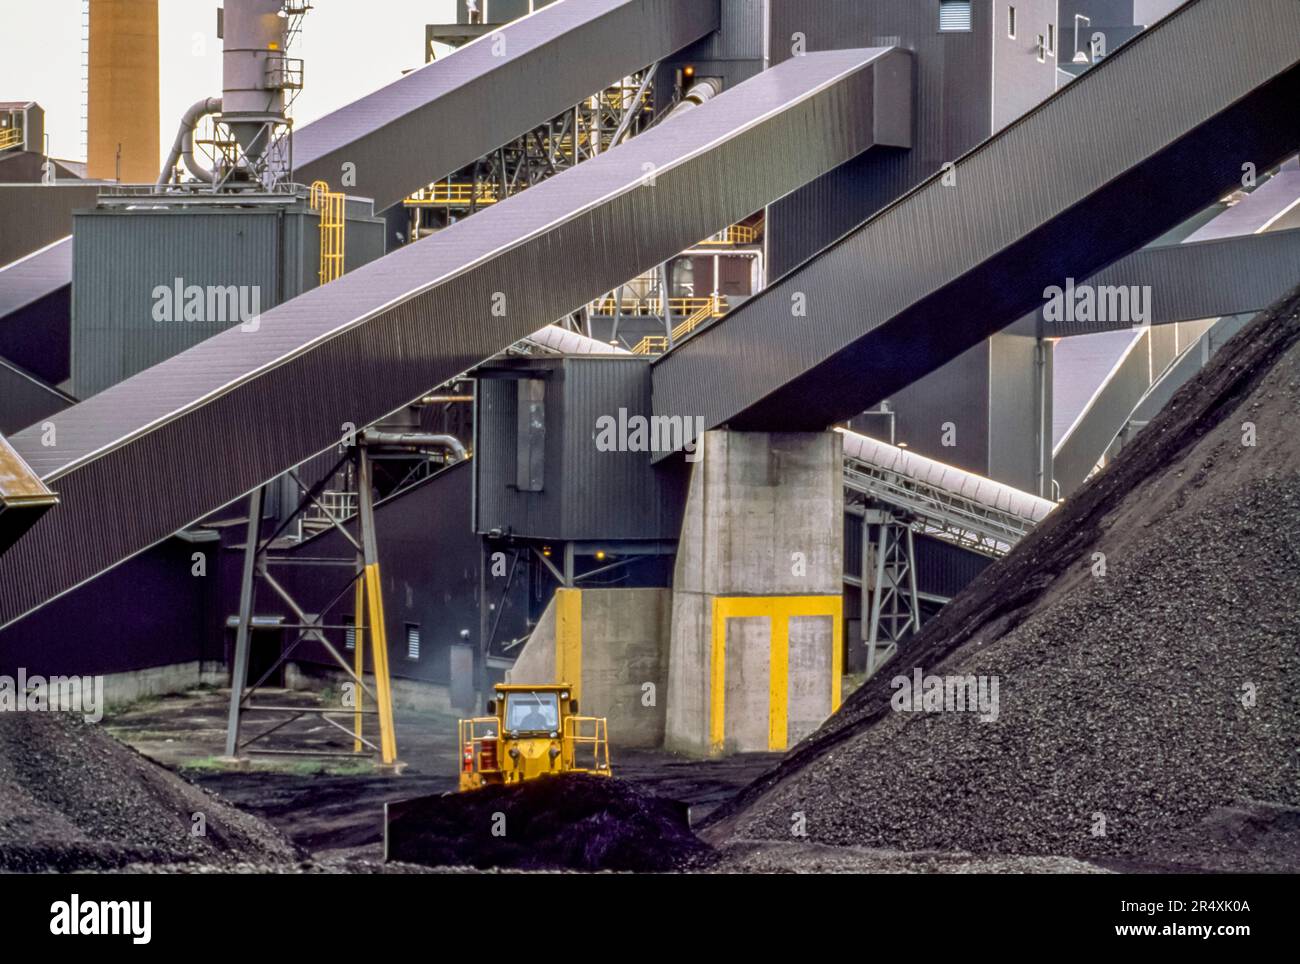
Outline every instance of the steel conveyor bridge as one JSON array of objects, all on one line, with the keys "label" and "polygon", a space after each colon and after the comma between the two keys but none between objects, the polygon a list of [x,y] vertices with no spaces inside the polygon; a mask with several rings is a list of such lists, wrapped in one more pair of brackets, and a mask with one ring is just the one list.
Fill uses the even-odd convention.
[{"label": "steel conveyor bridge", "polygon": [[[296,131],[291,138],[295,180],[307,185],[318,178],[350,194],[374,199],[377,212],[468,164],[610,84],[684,48],[718,28],[718,0],[564,0],[507,25]],[[0,321],[31,304],[67,288],[73,279],[70,235],[50,245],[17,270],[0,270]]]},{"label": "steel conveyor bridge", "polygon": [[[654,366],[655,413],[702,415],[705,429],[725,425],[742,430],[819,430],[860,413],[1036,309],[1047,287],[1094,275],[1199,212],[1239,185],[1244,162],[1266,171],[1300,148],[1300,4],[1294,0],[1192,0],[955,163],[952,187],[938,173],[730,314],[663,356]],[[794,317],[789,307],[798,292],[806,298],[806,317]]]},{"label": "steel conveyor bridge", "polygon": [[12,436],[12,445],[62,503],[39,519],[0,560],[0,625],[4,625],[187,526],[304,460],[337,445],[349,427],[370,424],[547,324],[879,143],[902,148],[910,135],[911,61],[905,50],[881,49],[820,52],[787,61],[595,158],[263,314],[256,324],[230,329],[51,418],[54,434],[30,429]]}]

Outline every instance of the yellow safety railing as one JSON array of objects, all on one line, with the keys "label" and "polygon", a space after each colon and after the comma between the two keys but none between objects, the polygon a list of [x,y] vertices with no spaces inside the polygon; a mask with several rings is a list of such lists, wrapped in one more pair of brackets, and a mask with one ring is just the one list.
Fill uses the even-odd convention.
[{"label": "yellow safety railing", "polygon": [[0,129],[0,151],[9,149],[21,145],[23,141],[23,131],[19,128],[11,127]]},{"label": "yellow safety railing", "polygon": [[564,746],[571,749],[573,757],[569,763],[570,769],[576,772],[589,772],[608,773],[610,769],[606,718],[570,716],[564,719]]},{"label": "yellow safety railing", "polygon": [[345,263],[345,233],[346,229],[345,206],[345,197],[343,193],[330,191],[328,182],[317,180],[310,187],[310,207],[320,212],[320,259],[319,282],[323,285],[343,275]]},{"label": "yellow safety railing", "polygon": [[[672,329],[672,341],[675,342],[693,331],[707,319],[718,317],[725,313],[726,308],[721,297],[714,295],[702,300],[703,304],[692,314]],[[665,336],[645,336],[632,350],[632,354],[645,355],[663,351],[669,346],[669,339]]]},{"label": "yellow safety railing", "polygon": [[404,201],[404,205],[410,207],[467,207],[472,205],[483,206],[497,203],[499,199],[496,186],[488,183],[456,182],[439,182],[421,190]]},{"label": "yellow safety railing", "polygon": [[[662,314],[662,300],[656,297],[654,298],[624,300],[618,313],[631,316],[657,316]],[[668,304],[670,313],[678,315],[693,315],[701,309],[713,307],[712,297],[690,297],[684,296],[670,298]],[[615,314],[615,299],[607,294],[597,304],[594,310],[596,314],[611,316]]]},{"label": "yellow safety railing", "polygon": [[729,227],[723,231],[700,242],[700,246],[717,246],[753,244],[757,242],[759,231],[758,227],[738,224]]}]

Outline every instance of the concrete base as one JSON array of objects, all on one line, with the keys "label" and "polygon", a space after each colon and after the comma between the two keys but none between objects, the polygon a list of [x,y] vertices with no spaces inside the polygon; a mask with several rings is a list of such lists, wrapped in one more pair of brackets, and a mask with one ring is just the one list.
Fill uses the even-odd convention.
[{"label": "concrete base", "polygon": [[[394,677],[391,681],[393,708],[426,712],[434,712],[452,716],[458,715],[452,705],[449,688],[442,684]],[[308,691],[317,691],[329,685],[337,686],[351,679],[340,671],[312,666],[304,666],[291,661],[285,664],[285,686],[289,689]]]},{"label": "concrete base", "polygon": [[786,749],[815,729],[839,705],[842,645],[843,506],[841,437],[836,433],[740,433],[715,430],[705,435],[703,460],[695,466],[689,490],[674,578],[665,741],[667,748],[694,756]]},{"label": "concrete base", "polygon": [[507,683],[567,682],[573,687],[582,714],[608,718],[610,742],[617,747],[659,747],[663,744],[667,681],[665,670],[672,594],[665,588],[558,590],[511,670],[507,672]]},{"label": "concrete base", "polygon": [[117,707],[146,698],[183,692],[201,685],[224,686],[228,684],[228,672],[224,664],[219,662],[201,662],[196,660],[187,662],[108,675],[104,676],[104,702],[106,708]]}]

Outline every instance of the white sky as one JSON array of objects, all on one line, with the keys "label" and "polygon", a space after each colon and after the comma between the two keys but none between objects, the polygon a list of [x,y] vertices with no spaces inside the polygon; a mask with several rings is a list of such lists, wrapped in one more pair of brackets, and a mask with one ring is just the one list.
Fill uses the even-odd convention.
[{"label": "white sky", "polygon": [[[306,85],[294,105],[295,123],[302,125],[400,77],[402,71],[424,64],[423,41],[425,24],[455,21],[455,0],[313,0],[315,8],[307,17],[292,54],[304,58]],[[0,61],[0,100],[36,100],[44,109],[52,156],[84,161],[82,134],[82,0],[2,0],[6,42]],[[221,95],[221,46],[215,35],[217,0],[160,0],[160,168],[185,108],[201,98]]]}]

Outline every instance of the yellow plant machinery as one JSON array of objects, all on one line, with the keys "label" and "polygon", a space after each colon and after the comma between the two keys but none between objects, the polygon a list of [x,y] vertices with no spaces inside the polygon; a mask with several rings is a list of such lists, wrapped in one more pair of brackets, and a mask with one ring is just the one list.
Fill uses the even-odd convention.
[{"label": "yellow plant machinery", "polygon": [[495,687],[495,698],[487,702],[487,716],[459,720],[458,732],[461,751],[460,790],[471,790],[487,784],[516,783],[552,774],[578,772],[610,776],[606,718],[578,716],[578,704],[568,684],[548,684],[534,685],[500,684]]}]

